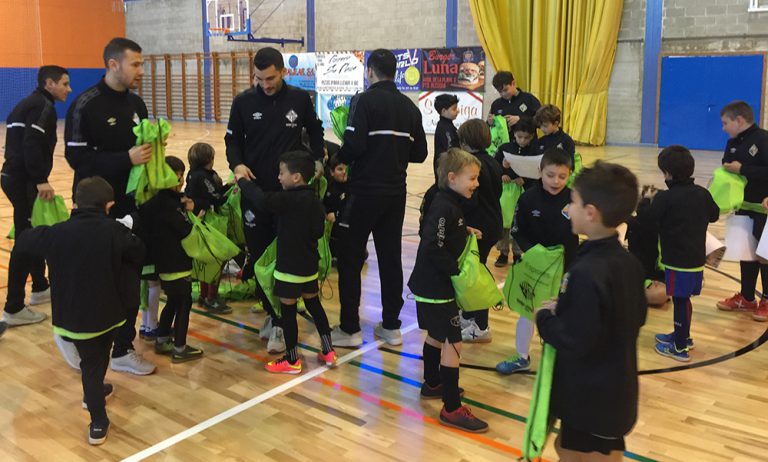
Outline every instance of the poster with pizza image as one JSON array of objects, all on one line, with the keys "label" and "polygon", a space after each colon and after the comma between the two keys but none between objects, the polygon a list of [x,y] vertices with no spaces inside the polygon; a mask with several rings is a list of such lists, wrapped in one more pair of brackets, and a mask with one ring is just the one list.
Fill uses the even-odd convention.
[{"label": "poster with pizza image", "polygon": [[463,47],[459,48],[435,48],[422,50],[422,82],[421,87],[423,91],[437,90],[442,91],[483,91],[485,80],[485,54],[482,47]]}]

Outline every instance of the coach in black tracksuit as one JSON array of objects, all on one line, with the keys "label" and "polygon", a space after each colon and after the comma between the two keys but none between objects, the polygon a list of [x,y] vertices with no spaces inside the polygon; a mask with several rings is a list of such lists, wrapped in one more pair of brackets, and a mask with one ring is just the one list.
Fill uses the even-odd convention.
[{"label": "coach in black tracksuit", "polygon": [[[53,166],[53,153],[57,140],[57,116],[54,106],[55,100],[64,102],[71,91],[67,70],[58,66],[42,66],[38,73],[38,88],[14,107],[7,119],[5,154],[0,185],[14,208],[13,221],[16,238],[31,227],[31,212],[36,197],[51,201],[54,192],[47,180]],[[35,294],[41,294],[48,289],[49,283],[45,276],[45,261],[41,258],[12,254],[9,262],[7,298],[4,317],[10,325],[28,324],[45,320],[45,315],[24,308],[25,286],[28,274],[32,276],[32,296],[29,302],[34,303]]]},{"label": "coach in black tracksuit", "polygon": [[[286,72],[282,55],[278,50],[268,47],[259,50],[254,58],[254,86],[238,95],[233,101],[225,139],[227,160],[232,171],[253,180],[264,192],[274,192],[282,189],[278,180],[280,154],[290,151],[302,149],[302,130],[306,129],[313,157],[317,160],[322,160],[324,153],[322,122],[318,119],[310,97],[306,91],[289,85],[282,80]],[[276,223],[273,215],[258,208],[244,195],[241,200],[245,236],[251,263],[246,266],[250,272],[245,277],[252,277],[252,262],[259,258],[276,236]],[[274,321],[278,319],[266,297],[261,293],[262,304]]]},{"label": "coach in black tracksuit", "polygon": [[390,344],[399,344],[399,314],[403,304],[402,292],[403,278],[401,256],[401,237],[405,208],[406,186],[406,170],[409,162],[422,163],[427,157],[427,142],[418,108],[397,90],[394,81],[396,61],[391,51],[378,49],[369,56],[367,73],[371,84],[368,90],[354,97],[351,104],[348,125],[344,135],[344,142],[338,156],[340,161],[350,165],[349,196],[346,206],[348,221],[339,224],[349,228],[346,244],[339,255],[339,286],[341,310],[341,324],[332,334],[335,345],[343,346],[359,346],[362,342],[358,311],[361,292],[360,274],[363,266],[368,236],[373,234],[379,268],[383,322],[377,329],[378,334],[387,335]]}]

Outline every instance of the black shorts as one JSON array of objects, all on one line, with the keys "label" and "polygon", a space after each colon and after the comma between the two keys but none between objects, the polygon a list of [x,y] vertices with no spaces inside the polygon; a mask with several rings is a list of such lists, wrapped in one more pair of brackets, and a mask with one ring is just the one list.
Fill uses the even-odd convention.
[{"label": "black shorts", "polygon": [[416,301],[418,324],[419,328],[427,331],[430,337],[440,342],[456,343],[460,343],[462,339],[458,307],[455,301],[440,304],[420,302]]},{"label": "black shorts", "polygon": [[562,448],[585,453],[596,452],[603,454],[608,455],[613,451],[625,451],[625,442],[623,437],[616,438],[599,436],[568,426],[567,423],[561,421],[560,438],[560,444]]},{"label": "black shorts", "polygon": [[308,282],[300,283],[294,283],[281,281],[276,279],[274,289],[274,295],[278,297],[290,299],[298,299],[304,294],[314,294],[319,292],[318,280],[316,279]]}]

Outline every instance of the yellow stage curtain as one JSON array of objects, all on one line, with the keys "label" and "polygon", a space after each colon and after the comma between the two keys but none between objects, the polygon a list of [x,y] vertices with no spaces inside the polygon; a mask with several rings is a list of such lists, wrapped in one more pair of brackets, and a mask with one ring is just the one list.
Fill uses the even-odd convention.
[{"label": "yellow stage curtain", "polygon": [[556,104],[563,112],[562,128],[577,142],[595,145],[605,144],[607,113],[607,91],[614,61],[623,5],[622,0],[469,0],[477,33],[487,55],[497,70],[511,70],[519,86],[535,95],[544,103]]}]

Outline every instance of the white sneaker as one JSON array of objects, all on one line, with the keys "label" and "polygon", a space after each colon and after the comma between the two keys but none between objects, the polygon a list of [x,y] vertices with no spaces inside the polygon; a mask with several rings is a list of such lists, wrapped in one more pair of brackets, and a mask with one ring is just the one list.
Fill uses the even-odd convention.
[{"label": "white sneaker", "polygon": [[271,316],[267,315],[261,328],[259,331],[259,335],[260,339],[265,340],[270,339],[273,328],[273,321]]},{"label": "white sneaker", "polygon": [[462,341],[466,343],[487,343],[491,342],[492,338],[490,327],[484,330],[480,329],[477,325],[474,319],[470,321],[470,326],[462,330]]},{"label": "white sneaker", "polygon": [[337,326],[332,329],[331,335],[332,345],[336,346],[347,347],[360,347],[363,343],[362,335],[360,331],[353,334],[349,334],[341,330],[340,326]]},{"label": "white sneaker", "polygon": [[80,365],[81,359],[77,350],[73,342],[64,340],[62,337],[57,334],[54,334],[54,338],[55,342],[61,353],[63,357],[69,366],[74,369],[80,371]]},{"label": "white sneaker", "polygon": [[7,312],[3,312],[3,319],[10,327],[37,323],[41,322],[47,318],[46,314],[30,310],[28,306],[25,306],[22,310],[17,313],[12,314]]},{"label": "white sneaker", "polygon": [[473,321],[472,319],[465,319],[463,316],[462,312],[460,310],[459,316],[460,322],[460,326],[462,331],[468,328],[472,325]]},{"label": "white sneaker", "polygon": [[267,346],[267,351],[271,354],[275,354],[282,353],[286,351],[286,347],[282,328],[276,326],[272,326],[271,333]]},{"label": "white sneaker", "polygon": [[47,303],[51,301],[51,296],[50,287],[44,291],[36,292],[31,292],[29,299],[29,305],[37,305]]},{"label": "white sneaker", "polygon": [[148,375],[154,372],[157,366],[145,359],[134,350],[129,350],[125,356],[111,359],[111,369],[118,372],[125,372],[137,375]]},{"label": "white sneaker", "polygon": [[390,345],[396,346],[402,344],[402,337],[400,329],[387,329],[383,328],[383,324],[380,322],[374,327],[374,335],[379,338],[380,338]]}]

